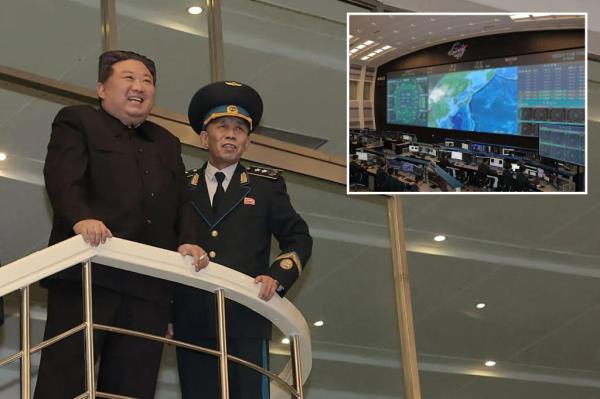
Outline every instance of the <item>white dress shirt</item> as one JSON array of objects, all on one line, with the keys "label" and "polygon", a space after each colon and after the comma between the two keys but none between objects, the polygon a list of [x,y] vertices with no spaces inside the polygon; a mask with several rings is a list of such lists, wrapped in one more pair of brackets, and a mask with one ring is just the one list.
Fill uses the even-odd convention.
[{"label": "white dress shirt", "polygon": [[208,192],[211,204],[218,185],[218,182],[214,175],[218,172],[222,172],[225,174],[225,178],[222,183],[224,191],[226,191],[235,171],[237,167],[238,163],[229,166],[221,170],[218,169],[212,165],[208,161],[205,171],[205,176],[207,187]]}]

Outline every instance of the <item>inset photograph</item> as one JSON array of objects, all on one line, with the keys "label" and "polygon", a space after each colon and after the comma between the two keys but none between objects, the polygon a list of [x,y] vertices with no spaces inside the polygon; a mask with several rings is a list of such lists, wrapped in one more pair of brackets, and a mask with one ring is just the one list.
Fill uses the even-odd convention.
[{"label": "inset photograph", "polygon": [[529,193],[587,193],[586,157],[586,116],[587,94],[586,39],[587,13],[421,14],[372,14],[348,14],[348,193]]}]

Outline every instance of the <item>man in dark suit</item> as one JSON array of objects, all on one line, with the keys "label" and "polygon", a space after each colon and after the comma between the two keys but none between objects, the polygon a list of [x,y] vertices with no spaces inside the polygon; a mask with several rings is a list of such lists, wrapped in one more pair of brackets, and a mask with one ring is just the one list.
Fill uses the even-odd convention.
[{"label": "man in dark suit", "polygon": [[[165,129],[146,120],[154,103],[156,75],[154,61],[135,53],[124,51],[109,51],[100,56],[97,92],[100,99],[100,109],[84,105],[64,107],[54,119],[44,170],[47,191],[54,213],[50,245],[81,233],[86,242],[95,247],[114,236],[194,256],[195,267],[204,267],[208,262],[202,249],[196,245],[198,232],[187,191],[179,141]],[[93,264],[93,314],[95,322],[164,336],[170,316],[172,285],[165,281],[100,265]],[[153,399],[162,350],[162,344],[119,334],[111,334],[97,331],[94,336],[95,356],[100,358],[97,391],[140,398]],[[85,391],[85,379],[83,333],[79,333],[43,350],[34,399],[53,398],[73,398]],[[52,276],[42,283],[48,290],[48,309],[45,340],[82,323],[81,267],[77,266]]]},{"label": "man in dark suit", "polygon": [[[282,296],[298,278],[311,254],[312,242],[307,225],[292,207],[285,183],[278,171],[266,168],[246,168],[238,162],[250,143],[250,134],[257,126],[262,114],[262,101],[255,89],[237,82],[217,82],[204,87],[195,94],[189,108],[190,123],[208,149],[209,159],[205,165],[189,172],[189,185],[197,219],[201,221],[200,243],[208,252],[211,260],[255,278],[255,283],[260,284],[259,297],[268,302],[276,292]],[[176,286],[174,329],[176,339],[202,346],[216,348],[215,294],[182,286]],[[228,353],[268,369],[268,340],[271,335],[271,322],[241,305],[228,301],[226,308]],[[216,357],[178,348],[177,353],[179,373],[183,399],[220,399],[218,362]],[[229,390],[231,399],[269,398],[268,380],[257,372],[229,362]],[[281,252],[271,264],[269,258],[272,235],[278,240]]]}]

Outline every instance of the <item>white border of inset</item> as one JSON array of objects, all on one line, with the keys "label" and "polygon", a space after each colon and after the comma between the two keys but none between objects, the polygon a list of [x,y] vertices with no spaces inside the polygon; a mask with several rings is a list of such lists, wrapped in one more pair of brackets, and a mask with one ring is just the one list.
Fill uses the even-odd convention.
[{"label": "white border of inset", "polygon": [[[588,117],[588,99],[589,95],[588,88],[588,12],[551,12],[552,15],[584,15],[584,46],[585,57],[584,61],[585,87],[585,110],[584,108],[585,122],[584,130],[585,138],[585,178],[584,180],[585,190],[578,192],[462,192],[377,192],[373,191],[365,192],[354,192],[349,190],[350,148],[349,138],[350,124],[350,100],[349,96],[350,72],[350,58],[348,54],[348,50],[350,46],[350,17],[355,16],[392,16],[443,15],[512,15],[517,13],[530,14],[539,14],[539,11],[533,12],[513,11],[515,12],[464,12],[460,13],[438,12],[420,12],[376,13],[346,13],[346,46],[344,50],[346,57],[346,157],[347,164],[346,171],[346,195],[353,195],[469,195],[523,195],[536,196],[559,195],[587,195],[589,174],[588,163],[589,158],[588,135],[589,122]],[[375,102],[373,97],[372,105],[375,114]],[[422,48],[414,50],[419,52]],[[439,43],[432,46],[437,46]]]}]

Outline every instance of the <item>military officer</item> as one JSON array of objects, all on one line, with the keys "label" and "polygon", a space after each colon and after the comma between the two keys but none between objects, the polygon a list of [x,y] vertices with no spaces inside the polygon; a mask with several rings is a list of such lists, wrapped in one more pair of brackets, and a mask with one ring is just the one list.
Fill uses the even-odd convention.
[{"label": "military officer", "polygon": [[[267,302],[276,293],[283,295],[299,277],[311,254],[312,240],[306,223],[293,208],[283,179],[278,171],[267,168],[246,167],[239,163],[241,156],[250,144],[250,133],[256,129],[262,115],[263,104],[260,96],[252,87],[236,82],[217,82],[201,88],[192,98],[189,109],[190,123],[208,150],[209,160],[200,168],[189,171],[188,176],[193,206],[204,227],[200,231],[200,244],[208,253],[211,260],[251,276],[260,287],[259,297]],[[174,333],[176,339],[207,347],[216,348],[215,294],[179,285],[175,293]],[[226,308],[227,322],[228,352],[268,369],[268,340],[271,335],[271,322],[240,304],[228,301]],[[216,357],[179,348],[177,352],[178,366],[183,399],[220,397],[218,363]],[[230,397],[234,399],[269,398],[268,380],[255,371],[230,363],[229,367]],[[278,240],[281,252],[271,264],[269,258],[272,235]]]}]

